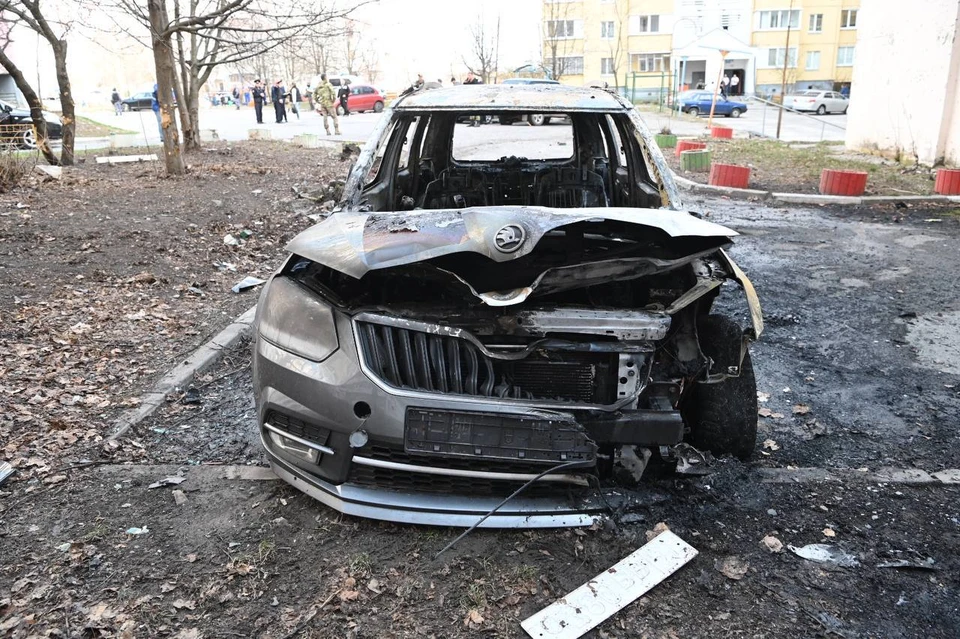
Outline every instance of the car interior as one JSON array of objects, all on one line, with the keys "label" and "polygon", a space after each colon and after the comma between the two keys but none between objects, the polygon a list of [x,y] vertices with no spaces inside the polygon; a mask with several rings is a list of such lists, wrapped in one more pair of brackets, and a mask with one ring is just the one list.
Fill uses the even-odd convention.
[{"label": "car interior", "polygon": [[476,206],[519,205],[561,208],[599,207],[660,208],[662,197],[650,170],[644,147],[634,134],[628,116],[620,113],[570,113],[568,123],[529,129],[547,134],[556,127],[568,127],[570,143],[560,147],[563,157],[554,157],[557,147],[533,143],[517,145],[517,149],[530,148],[530,154],[548,157],[529,157],[510,155],[492,159],[470,159],[458,157],[456,140],[469,125],[470,118],[486,117],[497,118],[497,113],[403,113],[395,120],[391,134],[385,137],[364,188],[360,206],[373,211],[462,208]]}]

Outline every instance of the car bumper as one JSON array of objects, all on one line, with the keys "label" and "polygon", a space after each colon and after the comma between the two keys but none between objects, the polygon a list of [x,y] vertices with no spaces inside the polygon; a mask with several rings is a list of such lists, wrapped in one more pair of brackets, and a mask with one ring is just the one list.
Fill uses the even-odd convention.
[{"label": "car bumper", "polygon": [[[277,475],[306,494],[345,514],[404,523],[455,526],[472,526],[511,493],[551,464],[499,464],[484,458],[452,465],[447,458],[405,454],[404,430],[408,407],[436,411],[481,412],[510,418],[544,413],[542,407],[525,405],[522,401],[386,390],[362,370],[350,317],[337,313],[338,350],[321,363],[310,361],[258,338],[254,346],[254,377],[260,437],[268,458]],[[585,473],[572,470],[542,478],[483,522],[483,527],[559,527],[591,525],[604,511],[605,505],[637,498],[619,488],[597,489],[591,460]]]}]

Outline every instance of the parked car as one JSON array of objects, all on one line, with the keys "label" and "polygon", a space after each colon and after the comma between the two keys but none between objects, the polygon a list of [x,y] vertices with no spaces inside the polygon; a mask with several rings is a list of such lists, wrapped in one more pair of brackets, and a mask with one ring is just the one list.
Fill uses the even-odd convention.
[{"label": "parked car", "polygon": [[849,105],[849,100],[838,92],[808,90],[796,95],[787,95],[784,101],[784,106],[798,111],[813,112],[822,115],[829,113],[846,113]]},{"label": "parked car", "polygon": [[[559,81],[543,78],[510,78],[504,80],[501,84],[526,86],[537,85],[559,85]],[[553,120],[558,119],[558,114],[529,114],[526,118],[527,122],[533,126],[538,126],[548,124]],[[511,125],[522,120],[519,118],[512,118],[508,116],[499,120],[501,125]]]},{"label": "parked car", "polygon": [[[468,526],[493,511],[484,526],[529,527],[585,525],[631,498],[617,482],[627,458],[641,468],[649,450],[679,467],[704,459],[693,447],[748,459],[755,449],[758,395],[747,343],[762,333],[762,313],[752,284],[724,250],[736,232],[686,212],[666,162],[637,111],[626,99],[600,89],[488,85],[437,89],[398,98],[354,162],[333,213],[289,242],[287,260],[263,288],[254,321],[253,374],[259,435],[273,470],[285,481],[342,513],[400,522]],[[570,123],[480,143],[455,121],[465,115],[526,116],[532,113],[560,113]],[[713,307],[726,281],[741,284],[750,318],[748,328]],[[528,489],[498,507],[503,499],[530,482]]]},{"label": "parked car", "polygon": [[[681,111],[694,116],[703,115],[709,115],[714,97],[714,93],[707,91],[689,91],[681,93],[677,101],[677,106]],[[745,103],[728,99],[718,93],[714,107],[714,115],[737,118],[748,110]]]},{"label": "parked car", "polygon": [[[29,109],[24,109],[4,101],[0,100],[0,142],[30,149],[36,148],[36,137],[32,117]],[[48,139],[57,140],[62,138],[62,123],[60,117],[53,113],[46,111],[42,111],[46,126]]]},{"label": "parked car", "polygon": [[153,99],[151,91],[143,91],[135,94],[127,98],[122,100],[123,110],[128,111],[151,110]]},{"label": "parked car", "polygon": [[[351,92],[348,98],[348,107],[351,113],[371,111],[379,113],[383,110],[386,102],[386,93],[372,86],[363,84],[355,86],[351,84],[350,88]],[[341,115],[344,111],[338,106],[338,111]]]}]

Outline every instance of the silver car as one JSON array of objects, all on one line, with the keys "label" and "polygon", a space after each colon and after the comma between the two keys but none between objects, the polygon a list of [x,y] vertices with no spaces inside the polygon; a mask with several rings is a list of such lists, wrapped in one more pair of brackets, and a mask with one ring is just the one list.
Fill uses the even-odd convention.
[{"label": "silver car", "polygon": [[[388,108],[348,175],[339,209],[289,243],[290,256],[262,292],[255,322],[254,379],[261,438],[273,470],[290,484],[343,513],[400,522],[468,526],[489,515],[483,526],[512,527],[587,525],[610,507],[626,506],[636,495],[625,488],[653,454],[683,469],[704,460],[699,450],[748,458],[754,451],[757,425],[756,385],[747,344],[763,331],[760,306],[751,283],[723,249],[737,233],[684,211],[668,166],[635,108],[623,98],[599,89],[487,85],[438,89],[405,96]],[[533,128],[471,128],[457,119],[488,115],[514,117],[546,112],[564,114],[568,124]],[[750,311],[745,326],[710,310],[724,283],[739,283]]]},{"label": "silver car", "polygon": [[846,113],[849,105],[849,100],[839,93],[831,91],[824,91],[808,90],[796,95],[787,95],[784,101],[784,106],[798,111],[813,112],[822,115],[829,113]]}]

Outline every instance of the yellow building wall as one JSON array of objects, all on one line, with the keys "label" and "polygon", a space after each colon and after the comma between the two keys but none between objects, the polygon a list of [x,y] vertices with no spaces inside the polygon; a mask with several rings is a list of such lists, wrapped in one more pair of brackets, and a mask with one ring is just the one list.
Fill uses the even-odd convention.
[{"label": "yellow building wall", "polygon": [[[789,47],[798,49],[796,65],[787,69],[786,80],[788,90],[806,88],[806,83],[829,82],[849,82],[852,76],[852,66],[837,66],[837,55],[839,46],[856,46],[857,29],[841,29],[841,12],[845,9],[860,9],[860,0],[812,0],[807,2],[799,1],[794,2],[794,9],[800,11],[799,29],[791,29]],[[765,85],[780,85],[783,75],[783,68],[766,68],[766,48],[786,46],[787,30],[760,30],[756,28],[758,12],[766,10],[788,10],[790,0],[754,0],[753,27],[751,44],[759,50],[756,80],[758,87]],[[811,14],[823,14],[821,33],[812,33],[808,29]],[[819,68],[812,70],[806,69],[806,58],[809,51],[820,51]]]},{"label": "yellow building wall", "polygon": [[[543,55],[545,63],[551,58],[554,50],[547,35],[546,21],[550,20],[569,19],[582,21],[582,38],[568,39],[555,42],[557,57],[574,56],[584,56],[584,72],[580,74],[567,74],[560,78],[561,83],[580,86],[605,82],[622,86],[628,82],[627,77],[630,72],[630,53],[669,53],[673,46],[672,21],[675,8],[674,0],[581,0],[573,2],[555,2],[551,0],[542,0]],[[631,15],[660,15],[660,33],[645,35],[630,35]],[[615,38],[603,38],[601,22],[610,21],[615,22]],[[613,58],[616,75],[602,73],[602,58]]]}]

